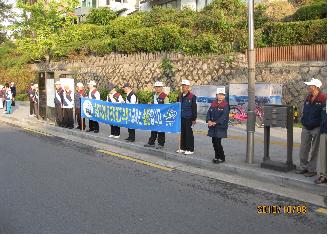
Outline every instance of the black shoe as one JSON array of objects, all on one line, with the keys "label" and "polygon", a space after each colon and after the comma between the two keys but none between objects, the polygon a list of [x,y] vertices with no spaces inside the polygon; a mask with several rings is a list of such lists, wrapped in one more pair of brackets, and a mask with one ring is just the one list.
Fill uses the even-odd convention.
[{"label": "black shoe", "polygon": [[93,132],[95,130],[89,129],[87,130],[85,131],[87,132]]},{"label": "black shoe", "polygon": [[219,159],[214,158],[212,161],[214,163],[219,163]]},{"label": "black shoe", "polygon": [[299,174],[303,174],[308,173],[308,170],[304,169],[305,170],[298,170],[294,173]]},{"label": "black shoe", "polygon": [[94,133],[99,133],[99,130],[94,130]]},{"label": "black shoe", "polygon": [[129,137],[124,140],[128,141],[130,140],[130,139]]},{"label": "black shoe", "polygon": [[163,149],[165,147],[163,145],[159,145],[155,148],[158,149]]},{"label": "black shoe", "polygon": [[80,128],[82,127],[79,126],[75,127],[75,129],[82,129]]},{"label": "black shoe", "polygon": [[328,183],[327,182],[327,178],[322,175],[321,176],[313,182],[317,183],[316,184]]},{"label": "black shoe", "polygon": [[318,174],[315,172],[308,172],[303,175],[306,177],[312,177]]},{"label": "black shoe", "polygon": [[155,144],[148,144],[148,143],[143,146],[145,147],[155,147]]}]

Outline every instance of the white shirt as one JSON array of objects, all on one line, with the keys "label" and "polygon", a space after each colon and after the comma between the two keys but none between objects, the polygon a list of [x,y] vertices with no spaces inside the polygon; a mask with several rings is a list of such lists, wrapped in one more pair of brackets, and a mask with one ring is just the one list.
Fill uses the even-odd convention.
[{"label": "white shirt", "polygon": [[[96,100],[100,100],[100,94],[97,90],[94,95]],[[92,91],[96,90],[94,89],[93,89],[89,91],[89,98],[92,99],[93,99],[91,95],[92,93]]]},{"label": "white shirt", "polygon": [[[133,94],[131,97],[130,101],[129,102],[127,98],[126,99],[126,103],[129,104],[137,104],[138,103],[136,95]],[[132,92],[132,91],[128,93],[127,96],[128,97],[129,94],[134,92]]]},{"label": "white shirt", "polygon": [[[73,108],[74,106],[74,93],[72,91],[68,94],[64,89],[63,96],[63,98],[65,102],[62,107],[65,108]],[[67,96],[70,96],[72,100],[73,101],[69,101],[67,98]],[[66,104],[68,105],[65,105]]]},{"label": "white shirt", "polygon": [[114,94],[109,94],[107,97],[107,102],[109,102],[109,101],[113,103],[124,103],[123,97],[120,95],[118,99],[118,101],[116,101],[115,97],[114,99]]}]

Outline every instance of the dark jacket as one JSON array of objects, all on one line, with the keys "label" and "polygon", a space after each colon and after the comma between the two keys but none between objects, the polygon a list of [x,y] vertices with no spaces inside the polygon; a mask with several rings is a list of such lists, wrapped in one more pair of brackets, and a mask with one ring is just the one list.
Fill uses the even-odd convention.
[{"label": "dark jacket", "polygon": [[325,106],[322,111],[321,114],[321,118],[320,133],[322,134],[326,134],[327,132],[327,119],[326,106]]},{"label": "dark jacket", "polygon": [[27,92],[29,99],[30,102],[33,102],[34,96],[35,91],[34,90],[30,88]]},{"label": "dark jacket", "polygon": [[83,89],[82,91],[76,92],[75,91],[74,98],[75,108],[80,109],[81,107],[81,97],[85,97],[85,93]]},{"label": "dark jacket", "polygon": [[181,102],[181,117],[184,118],[191,118],[193,122],[194,121],[197,119],[197,111],[196,96],[194,95],[190,92],[188,92],[184,97],[182,93],[178,96],[177,102]]},{"label": "dark jacket", "polygon": [[216,99],[215,101],[213,101],[207,113],[206,122],[210,121],[215,122],[216,122],[216,126],[209,126],[208,135],[208,136],[212,137],[225,138],[227,137],[227,133],[229,117],[229,107],[227,101],[222,101],[219,105]]},{"label": "dark jacket", "polygon": [[10,87],[13,97],[17,96],[16,95],[16,86],[12,86],[14,87]]},{"label": "dark jacket", "polygon": [[326,103],[326,96],[324,93],[320,92],[319,93],[312,103],[311,100],[311,95],[307,96],[307,97],[304,103],[303,114],[301,120],[302,124],[306,129],[311,130],[320,126],[321,120],[321,113]]},{"label": "dark jacket", "polygon": [[58,93],[59,97],[58,99],[56,96],[55,94],[54,102],[56,106],[62,106],[63,102],[63,92],[64,92],[62,88],[59,88],[61,89],[55,91],[55,93]]}]

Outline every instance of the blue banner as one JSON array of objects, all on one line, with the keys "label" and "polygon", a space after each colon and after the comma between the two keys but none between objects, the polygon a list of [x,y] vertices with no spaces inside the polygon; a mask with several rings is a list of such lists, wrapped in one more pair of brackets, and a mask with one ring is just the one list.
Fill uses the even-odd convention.
[{"label": "blue banner", "polygon": [[179,133],[181,129],[181,107],[180,103],[164,104],[136,104],[114,103],[86,98],[81,98],[81,117],[102,123],[133,129],[149,130],[154,131],[164,132]]}]

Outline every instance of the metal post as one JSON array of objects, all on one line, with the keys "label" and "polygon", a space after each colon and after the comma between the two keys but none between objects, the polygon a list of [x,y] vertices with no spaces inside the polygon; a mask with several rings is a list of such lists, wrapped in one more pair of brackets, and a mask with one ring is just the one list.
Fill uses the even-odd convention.
[{"label": "metal post", "polygon": [[249,36],[248,59],[248,110],[247,115],[248,113],[247,126],[247,143],[246,162],[252,164],[254,157],[254,144],[255,122],[255,118],[256,118],[254,110],[255,110],[255,61],[254,38],[254,0],[249,0],[248,5],[248,24]]}]

